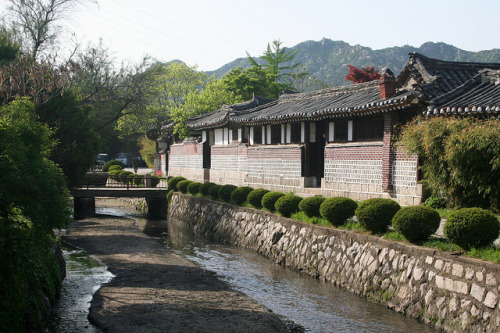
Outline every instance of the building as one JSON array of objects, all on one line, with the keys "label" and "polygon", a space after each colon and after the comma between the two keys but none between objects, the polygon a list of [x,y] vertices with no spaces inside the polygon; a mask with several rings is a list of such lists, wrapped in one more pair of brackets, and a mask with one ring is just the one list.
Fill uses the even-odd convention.
[{"label": "building", "polygon": [[[277,99],[267,99],[256,96],[249,101],[233,105],[223,105],[218,111],[188,119],[187,125],[198,137],[169,145],[168,158],[168,175],[185,177],[195,181],[263,188],[302,195],[344,196],[359,200],[377,197],[389,197],[405,205],[421,204],[423,192],[419,177],[417,156],[408,156],[401,147],[395,145],[394,136],[398,124],[402,124],[422,113],[428,116],[451,114],[463,115],[488,116],[500,114],[499,64],[449,62],[432,59],[413,52],[401,73],[396,78],[389,69],[384,71],[381,80],[305,93],[284,93]],[[173,125],[163,127],[163,132],[168,132]]]}]

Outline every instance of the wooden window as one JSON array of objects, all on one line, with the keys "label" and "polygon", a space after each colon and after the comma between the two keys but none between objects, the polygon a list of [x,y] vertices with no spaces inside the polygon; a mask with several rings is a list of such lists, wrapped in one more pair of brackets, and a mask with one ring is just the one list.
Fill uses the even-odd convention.
[{"label": "wooden window", "polygon": [[282,136],[281,135],[281,126],[279,125],[272,125],[271,128],[271,144],[279,144],[281,140]]},{"label": "wooden window", "polygon": [[341,121],[335,121],[334,126],[334,141],[337,142],[346,142],[348,139],[348,123],[349,122],[340,120]]},{"label": "wooden window", "polygon": [[384,123],[383,116],[378,116],[374,117],[363,117],[356,119],[355,124],[355,137],[356,141],[378,141],[383,139]]},{"label": "wooden window", "polygon": [[291,126],[291,143],[300,143],[301,141],[301,123],[292,123]]},{"label": "wooden window", "polygon": [[256,144],[261,144],[262,142],[262,126],[256,126],[254,127],[253,128],[253,143]]}]

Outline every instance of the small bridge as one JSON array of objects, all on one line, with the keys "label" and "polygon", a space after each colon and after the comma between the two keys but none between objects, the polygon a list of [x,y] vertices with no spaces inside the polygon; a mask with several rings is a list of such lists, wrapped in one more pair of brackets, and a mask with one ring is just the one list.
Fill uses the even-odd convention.
[{"label": "small bridge", "polygon": [[107,173],[97,172],[87,174],[85,183],[82,187],[71,189],[71,193],[74,199],[74,219],[82,219],[95,216],[95,197],[132,197],[145,198],[148,208],[148,217],[155,219],[165,219],[167,212],[167,202],[166,195],[168,190],[166,178],[152,178],[149,174],[143,177],[131,176],[108,178]]}]

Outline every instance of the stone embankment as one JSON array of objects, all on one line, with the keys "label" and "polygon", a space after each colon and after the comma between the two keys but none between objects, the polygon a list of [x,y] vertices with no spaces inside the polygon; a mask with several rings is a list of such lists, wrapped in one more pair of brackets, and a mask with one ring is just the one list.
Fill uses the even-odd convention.
[{"label": "stone embankment", "polygon": [[500,332],[500,266],[439,251],[386,240],[365,234],[306,224],[262,211],[213,201],[204,198],[182,195],[175,193],[169,208],[168,219],[189,225],[195,233],[216,241],[253,249],[278,263],[304,272],[312,276],[332,283],[357,294],[382,303],[407,316],[417,318],[447,332]]}]

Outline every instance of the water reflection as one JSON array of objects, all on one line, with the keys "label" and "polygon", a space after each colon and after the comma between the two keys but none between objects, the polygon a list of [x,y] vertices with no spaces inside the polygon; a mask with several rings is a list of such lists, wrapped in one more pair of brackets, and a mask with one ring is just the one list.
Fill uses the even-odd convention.
[{"label": "water reflection", "polygon": [[215,244],[195,238],[191,231],[179,224],[169,222],[167,244],[185,257],[206,269],[216,272],[220,278],[226,281],[235,289],[239,290],[278,314],[304,327],[307,332],[437,332],[428,326],[415,320],[407,318],[388,309],[382,305],[370,302],[351,293],[292,270],[277,265],[253,251],[224,245]]}]

